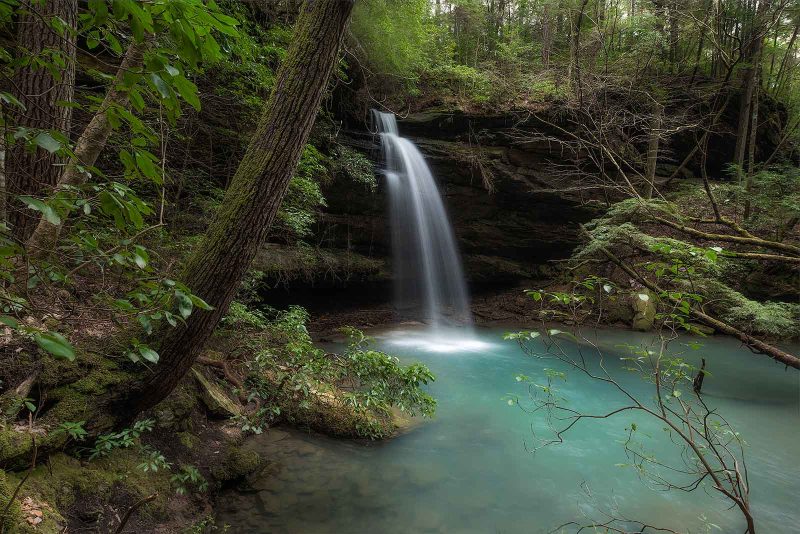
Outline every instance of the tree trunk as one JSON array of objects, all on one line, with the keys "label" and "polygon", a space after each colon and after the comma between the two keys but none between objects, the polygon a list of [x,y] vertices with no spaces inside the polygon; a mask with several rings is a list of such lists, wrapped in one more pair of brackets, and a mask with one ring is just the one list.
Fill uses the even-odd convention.
[{"label": "tree trunk", "polygon": [[669,58],[673,71],[678,71],[677,66],[680,60],[679,48],[680,44],[679,14],[678,10],[679,4],[679,0],[673,0],[669,5],[669,15],[668,19],[669,31]]},{"label": "tree trunk", "polygon": [[756,87],[753,96],[751,108],[750,131],[748,153],[748,166],[745,185],[746,192],[743,218],[746,220],[750,217],[751,207],[751,200],[750,198],[752,190],[755,171],[755,149],[757,141],[759,99],[760,85],[759,81],[760,77],[758,73],[756,75]]},{"label": "tree trunk", "polygon": [[[39,66],[33,61],[14,72],[12,83],[16,96],[25,106],[25,111],[17,111],[9,118],[14,126],[36,129],[55,130],[69,136],[72,108],[62,103],[73,101],[75,76],[77,0],[49,0],[45,2],[24,2],[26,9],[18,22],[17,44],[19,57],[38,58],[52,54],[65,64],[55,77],[49,68]],[[61,159],[56,155],[39,148],[32,152],[28,151],[22,143],[17,143],[10,151],[6,164],[7,188],[12,201],[9,205],[9,219],[18,238],[24,241],[30,235],[38,219],[37,215],[13,199],[18,195],[41,195],[56,185],[61,172]],[[62,36],[50,24],[60,18],[66,26]]]},{"label": "tree trunk", "polygon": [[651,199],[653,193],[656,167],[657,163],[660,137],[660,133],[663,110],[663,107],[657,103],[653,118],[650,131],[648,135],[648,146],[647,153],[645,194],[643,195],[645,199]]},{"label": "tree trunk", "polygon": [[770,0],[765,0],[759,7],[754,16],[745,53],[746,59],[749,63],[745,71],[742,81],[742,92],[734,155],[734,162],[737,167],[737,173],[740,185],[744,182],[745,170],[745,157],[752,106],[757,76],[758,65],[760,61],[764,35],[764,28],[762,24],[766,25],[766,12],[769,8]]},{"label": "tree trunk", "polygon": [[575,18],[574,25],[572,29],[572,35],[570,51],[571,60],[570,63],[571,70],[570,77],[573,88],[578,98],[579,103],[582,108],[583,102],[583,98],[580,59],[580,35],[586,8],[589,0],[582,0],[579,12]]},{"label": "tree trunk", "polygon": [[774,81],[774,90],[776,94],[780,94],[783,83],[782,83],[784,72],[786,71],[786,67],[791,58],[794,58],[794,45],[798,35],[798,31],[800,31],[800,23],[795,25],[795,26],[791,37],[787,46],[786,52],[782,60]]},{"label": "tree trunk", "polygon": [[226,194],[221,208],[210,225],[205,237],[188,261],[180,279],[198,295],[214,308],[210,311],[196,311],[187,320],[184,326],[161,332],[160,361],[126,401],[131,416],[154,405],[167,396],[190,368],[228,308],[252,259],[263,245],[312,128],[329,78],[337,59],[339,49],[353,5],[353,0],[318,0],[305,3],[295,28],[295,36],[278,74],[276,85],[266,105],[254,136]]},{"label": "tree trunk", "polygon": [[550,59],[553,41],[551,16],[549,10],[549,6],[545,5],[543,8],[542,19],[542,49],[541,54],[543,69],[549,69],[550,63]]},{"label": "tree trunk", "polygon": [[[115,77],[100,107],[82,133],[74,149],[75,158],[69,161],[57,184],[57,190],[70,186],[78,186],[84,184],[88,176],[83,169],[93,166],[105,146],[113,128],[108,119],[107,110],[116,106],[124,107],[128,94],[128,88],[123,83],[125,74],[141,66],[147,42],[138,43],[134,42],[129,47],[125,54]],[[38,223],[27,241],[26,248],[30,256],[40,257],[52,251],[59,237],[61,226],[51,224],[44,217],[40,217]]]}]

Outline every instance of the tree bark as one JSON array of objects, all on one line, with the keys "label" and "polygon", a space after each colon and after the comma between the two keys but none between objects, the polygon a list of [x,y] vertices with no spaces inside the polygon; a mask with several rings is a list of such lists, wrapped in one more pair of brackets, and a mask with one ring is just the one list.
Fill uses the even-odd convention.
[{"label": "tree bark", "polygon": [[187,320],[184,326],[161,332],[160,361],[125,401],[131,415],[150,408],[168,395],[193,364],[217,325],[226,312],[252,259],[263,245],[312,128],[329,78],[334,66],[353,5],[353,0],[316,0],[305,3],[295,28],[295,36],[278,74],[276,85],[266,105],[254,136],[225,196],[221,209],[211,223],[203,240],[189,260],[180,279],[198,295],[214,308],[210,311],[195,311]]},{"label": "tree bark", "polygon": [[770,0],[763,0],[754,16],[746,49],[746,56],[749,63],[745,71],[742,81],[742,92],[734,155],[734,162],[737,167],[737,173],[740,184],[744,182],[745,172],[745,158],[753,99],[757,78],[757,72],[759,65],[765,32],[766,18],[766,13],[770,5]]},{"label": "tree bark", "polygon": [[576,93],[580,106],[583,107],[583,97],[581,73],[580,42],[580,35],[586,8],[589,0],[582,0],[579,12],[575,18],[574,24],[572,28],[572,36],[570,50],[570,64],[571,70],[570,77],[573,87],[573,89]]},{"label": "tree bark", "polygon": [[648,139],[647,160],[645,177],[646,181],[644,194],[644,198],[651,199],[653,194],[656,168],[658,155],[663,108],[660,104],[656,103],[650,131],[649,130]]},{"label": "tree bark", "polygon": [[[15,126],[34,129],[55,130],[69,137],[72,109],[62,103],[72,101],[74,93],[77,13],[77,0],[49,0],[45,2],[24,2],[25,11],[18,21],[17,43],[20,57],[35,58],[55,52],[55,57],[64,63],[63,68],[56,75],[48,68],[39,66],[33,61],[19,68],[13,75],[12,85],[15,95],[25,106],[25,111],[15,111],[10,120]],[[16,195],[40,195],[55,186],[61,173],[61,160],[58,156],[40,148],[31,152],[20,142],[10,148],[10,153],[6,163],[6,172],[8,192],[11,196],[9,205],[9,219],[18,238],[24,241],[33,230],[38,218],[32,211],[13,201]],[[60,18],[66,25],[62,35],[53,28],[52,22]]]},{"label": "tree bark", "polygon": [[542,20],[542,47],[541,54],[542,64],[544,69],[549,69],[550,63],[550,59],[553,41],[552,24],[552,18],[550,12],[549,5],[543,5]]},{"label": "tree bark", "polygon": [[[107,143],[112,127],[108,119],[107,110],[116,106],[124,106],[130,89],[124,85],[124,74],[140,67],[147,46],[146,42],[132,43],[127,50],[114,79],[100,107],[82,133],[76,144],[74,151],[75,157],[68,162],[64,171],[57,183],[56,191],[72,186],[84,185],[88,177],[85,168],[92,167]],[[41,216],[26,244],[28,255],[35,257],[41,257],[52,251],[59,237],[61,226],[50,223]]]},{"label": "tree bark", "polygon": [[751,108],[750,131],[748,147],[748,165],[745,183],[745,201],[743,217],[745,220],[749,219],[751,211],[751,196],[755,171],[755,149],[757,140],[758,120],[759,95],[760,89],[760,77],[757,71],[756,76],[755,89],[753,94]]}]

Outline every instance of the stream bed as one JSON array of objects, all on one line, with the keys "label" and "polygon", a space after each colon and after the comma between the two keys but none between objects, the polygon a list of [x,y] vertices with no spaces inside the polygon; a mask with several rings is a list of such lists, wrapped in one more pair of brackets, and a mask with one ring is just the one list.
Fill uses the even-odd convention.
[{"label": "stream bed", "polygon": [[[503,340],[504,329],[484,329],[477,332],[479,343],[467,343],[460,349],[422,342],[415,332],[397,330],[374,333],[379,347],[407,361],[423,361],[438,377],[429,389],[438,400],[437,415],[405,434],[384,442],[360,443],[274,428],[251,442],[271,464],[249,487],[229,490],[218,499],[218,523],[230,525],[232,533],[480,533],[575,532],[575,527],[557,528],[573,520],[582,524],[606,520],[609,513],[684,532],[741,533],[745,523],[709,486],[691,492],[661,491],[631,467],[623,446],[632,423],[637,423],[637,441],[661,461],[678,460],[681,448],[669,442],[659,423],[627,412],[608,419],[582,421],[565,435],[564,442],[531,452],[538,439],[552,437],[543,414],[529,414],[512,401],[527,399],[527,387],[515,379],[519,373],[544,382],[544,368],[567,370],[561,362],[528,357],[514,342]],[[687,338],[672,343],[672,351],[685,351],[687,361],[707,360],[709,374],[704,382],[704,399],[726,417],[745,440],[752,504],[758,531],[779,534],[800,532],[800,464],[797,459],[800,442],[800,380],[796,370],[785,370],[764,356],[752,354],[735,340],[723,337]],[[603,413],[621,404],[620,392],[571,370],[565,381],[556,381],[559,394],[571,407],[586,413]],[[653,335],[603,329],[592,334],[605,355],[606,368],[629,390],[645,400],[652,398],[653,387],[622,368],[620,344],[649,343]],[[683,343],[700,342],[704,347],[690,351]]]}]

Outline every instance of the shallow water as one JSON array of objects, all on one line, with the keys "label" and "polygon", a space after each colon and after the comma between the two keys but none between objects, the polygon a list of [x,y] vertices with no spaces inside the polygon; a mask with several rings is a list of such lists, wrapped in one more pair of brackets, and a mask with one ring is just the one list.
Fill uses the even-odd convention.
[{"label": "shallow water", "polygon": [[[274,465],[246,491],[232,490],[220,499],[219,521],[231,525],[233,532],[274,533],[500,533],[547,532],[567,522],[603,519],[602,513],[615,508],[619,514],[683,532],[743,532],[743,523],[710,488],[691,493],[650,490],[632,468],[618,466],[628,462],[621,443],[631,422],[637,422],[640,441],[661,459],[673,458],[677,449],[664,442],[661,427],[641,417],[624,414],[609,420],[581,423],[567,435],[564,443],[529,453],[534,441],[532,429],[547,438],[543,419],[508,404],[509,395],[524,398],[527,390],[514,379],[519,373],[541,379],[544,368],[564,368],[557,362],[526,357],[515,343],[502,340],[503,330],[482,330],[478,334],[483,345],[469,344],[455,353],[422,346],[413,333],[393,331],[380,334],[379,345],[404,359],[425,361],[438,377],[430,389],[438,401],[437,416],[409,433],[386,442],[366,445],[298,433],[274,432],[253,442]],[[759,533],[800,533],[800,463],[796,460],[800,434],[800,383],[796,370],[785,371],[765,357],[751,354],[733,339],[713,337],[694,340],[704,344],[704,348],[686,355],[691,359],[707,358],[710,374],[704,386],[705,400],[720,410],[746,439],[752,503]],[[620,405],[619,393],[572,372],[559,390],[573,408],[596,413]],[[650,336],[623,331],[601,331],[597,341],[606,353],[608,368],[633,391],[649,399],[648,385],[619,369],[617,344],[649,342]]]}]

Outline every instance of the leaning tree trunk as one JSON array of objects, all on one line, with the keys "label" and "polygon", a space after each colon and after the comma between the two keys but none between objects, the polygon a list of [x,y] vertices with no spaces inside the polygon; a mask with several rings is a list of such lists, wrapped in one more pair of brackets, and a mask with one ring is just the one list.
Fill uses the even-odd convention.
[{"label": "leaning tree trunk", "polygon": [[160,361],[126,402],[130,415],[151,407],[168,395],[190,368],[228,308],[250,263],[267,238],[269,229],[277,212],[311,130],[338,54],[354,0],[306,1],[296,26],[294,39],[279,72],[277,83],[266,105],[254,136],[227,191],[220,210],[212,222],[203,240],[189,260],[180,279],[198,295],[214,308],[210,311],[197,311],[188,318],[185,325],[165,332],[160,348]]},{"label": "leaning tree trunk", "polygon": [[[84,184],[89,175],[82,169],[94,166],[100,154],[105,147],[112,131],[112,126],[108,117],[108,110],[116,106],[124,106],[130,91],[124,83],[124,77],[128,72],[140,68],[147,45],[147,41],[130,43],[116,74],[100,107],[87,125],[75,144],[74,153],[75,157],[68,162],[63,173],[56,183],[56,191]],[[60,234],[61,225],[52,225],[44,217],[40,217],[26,243],[26,248],[30,257],[42,258],[53,250]]]},{"label": "leaning tree trunk", "polygon": [[[38,65],[33,61],[17,70],[12,78],[12,86],[16,97],[25,105],[25,110],[15,111],[10,120],[16,126],[34,129],[55,130],[69,136],[72,108],[64,103],[72,102],[74,93],[77,9],[77,0],[49,0],[45,2],[24,2],[26,9],[18,22],[17,44],[20,57],[36,58],[46,56],[45,60],[51,61],[49,54],[55,53],[57,58],[65,65],[54,74],[50,69]],[[51,189],[57,183],[63,163],[58,156],[40,148],[32,152],[27,150],[21,142],[11,148],[6,164],[7,191],[11,196],[9,204],[9,220],[13,226],[15,235],[23,241],[30,235],[38,219],[37,214],[13,201],[16,195],[38,195]],[[60,18],[65,26],[62,34],[56,31],[52,22]]]}]

